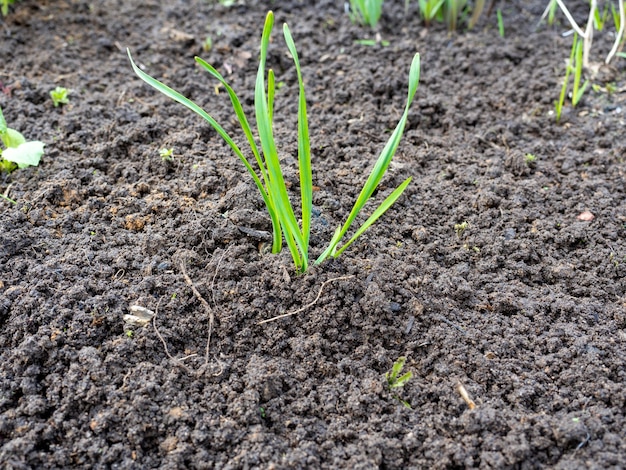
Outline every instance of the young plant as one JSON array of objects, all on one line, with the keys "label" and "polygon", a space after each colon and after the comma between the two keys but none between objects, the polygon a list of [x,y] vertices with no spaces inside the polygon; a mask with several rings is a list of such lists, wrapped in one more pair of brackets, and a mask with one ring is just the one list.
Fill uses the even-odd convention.
[{"label": "young plant", "polygon": [[159,151],[159,156],[160,154],[162,160],[165,161],[172,161],[173,159],[173,148],[161,148]]},{"label": "young plant", "polygon": [[574,34],[574,45],[575,49],[573,69],[574,73],[574,79],[572,95],[572,105],[575,107],[581,99],[590,81],[586,79],[582,86],[580,85],[582,77],[583,65],[583,41],[578,39]]},{"label": "young plant", "polygon": [[370,26],[373,30],[379,22],[382,12],[383,0],[350,0],[350,17],[353,22],[357,22],[361,24]]},{"label": "young plant", "polygon": [[17,0],[0,0],[0,11],[4,17],[8,15],[8,11],[9,5],[13,4]]},{"label": "young plant", "polygon": [[50,91],[50,96],[53,102],[54,107],[58,107],[62,104],[69,104],[68,91],[66,88],[57,86],[56,88]]},{"label": "young plant", "polygon": [[27,142],[23,135],[14,129],[8,128],[0,107],[0,138],[5,148],[0,148],[0,170],[9,173],[18,168],[23,168],[29,166],[37,166],[44,151],[44,143],[37,141],[33,141]]},{"label": "young plant", "polygon": [[558,8],[558,4],[556,0],[550,0],[550,2],[546,10],[547,17],[547,21],[548,25],[552,26],[554,24],[556,12]]},{"label": "young plant", "polygon": [[[406,357],[399,357],[394,363],[390,372],[385,373],[385,377],[387,381],[387,385],[390,391],[394,391],[404,386],[413,376],[412,372],[410,371],[402,375],[400,375],[404,366],[406,362]],[[398,399],[404,406],[411,408],[409,403],[401,399],[398,395],[394,394],[394,398]]]},{"label": "young plant", "polygon": [[429,26],[433,20],[442,17],[442,6],[446,0],[420,0],[418,2],[420,14],[426,26]]},{"label": "young plant", "polygon": [[[468,15],[470,10],[467,0],[419,0],[419,7],[421,16],[427,26],[435,19],[438,21],[444,21],[451,32],[457,30],[459,19]],[[471,15],[467,22],[468,29],[472,29],[476,25],[482,14],[485,4],[485,0],[475,0],[471,9]]]},{"label": "young plant", "polygon": [[560,120],[569,82],[569,78],[572,72],[574,73],[574,79],[571,100],[574,107],[578,104],[589,84],[589,80],[587,80],[581,85],[583,65],[583,42],[575,33],[569,59],[566,65],[566,72],[558,101],[555,102],[556,120],[558,123]]},{"label": "young plant", "polygon": [[503,19],[501,10],[497,9],[496,11],[498,27],[499,34],[503,39],[505,36],[505,31]]},{"label": "young plant", "polygon": [[[312,180],[311,157],[305,93],[298,55],[288,26],[283,24],[283,34],[295,67],[299,89],[298,108],[298,155],[301,201],[299,215],[295,211],[288,194],[273,134],[273,120],[275,85],[274,73],[271,69],[265,74],[268,47],[274,22],[273,12],[267,14],[261,41],[260,59],[255,86],[254,106],[258,137],[261,145],[260,152],[238,96],[222,76],[214,67],[198,57],[194,60],[220,82],[228,94],[236,116],[249,145],[258,169],[259,175],[237,144],[214,118],[192,101],[142,71],[134,62],[128,50],[128,55],[134,71],[141,79],[162,93],[187,107],[205,119],[219,134],[242,162],[256,185],[267,208],[273,227],[272,253],[277,253],[281,250],[284,237],[298,271],[305,272],[309,265],[309,248],[312,208]],[[405,190],[411,179],[407,179],[380,204],[347,242],[340,246],[341,242],[366,203],[370,199],[386,171],[398,146],[408,118],[408,113],[419,83],[420,67],[419,53],[413,59],[409,74],[409,91],[404,113],[377,160],[361,191],[345,223],[337,229],[328,246],[316,260],[315,265],[330,257],[337,257],[386,212]],[[302,221],[299,225],[297,214]]]}]

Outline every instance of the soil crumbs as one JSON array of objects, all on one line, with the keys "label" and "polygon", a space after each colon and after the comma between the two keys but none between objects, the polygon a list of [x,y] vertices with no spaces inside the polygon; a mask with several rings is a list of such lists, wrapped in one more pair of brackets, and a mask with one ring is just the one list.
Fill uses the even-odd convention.
[{"label": "soil crumbs", "polygon": [[[355,41],[374,38],[376,33],[351,23],[340,2],[238,2],[231,7],[204,1],[18,1],[2,23],[0,100],[8,125],[47,144],[41,166],[2,176],[1,189],[18,204],[0,203],[0,461],[5,468],[521,468],[626,468],[626,168],[624,59],[602,68],[576,109],[569,104],[558,126],[553,113],[572,39],[561,35],[568,25],[537,25],[546,1],[503,2],[505,37],[499,37],[494,13],[472,30],[449,35],[442,24],[425,29],[418,20],[417,3],[387,2],[377,33],[390,45],[364,46]],[[341,257],[296,276],[289,253],[267,254],[271,226],[260,196],[240,162],[209,126],[183,107],[150,89],[131,72],[126,46],[145,70],[200,103],[244,146],[226,91],[193,63],[198,54],[223,73],[251,111],[263,17],[271,6],[278,25],[288,21],[300,54],[309,105],[315,191],[311,251],[316,256],[345,219],[370,168],[403,111],[410,61],[415,51],[422,54],[421,81],[400,148],[375,198],[379,201],[410,175],[414,181],[393,208]],[[297,200],[297,80],[278,26],[274,28],[268,61],[276,74],[275,131],[289,184]],[[414,378],[390,392],[385,375],[400,356]],[[600,62],[611,47],[611,35],[598,33],[592,51],[592,61]],[[70,88],[70,103],[55,109],[47,93],[57,85]],[[155,312],[143,321],[126,317],[132,305]],[[304,308],[301,312],[263,325],[260,321]],[[173,149],[171,160],[161,158],[161,148]],[[574,16],[584,23],[584,1]],[[210,315],[215,320],[207,349]],[[183,276],[184,267],[198,295]]]}]

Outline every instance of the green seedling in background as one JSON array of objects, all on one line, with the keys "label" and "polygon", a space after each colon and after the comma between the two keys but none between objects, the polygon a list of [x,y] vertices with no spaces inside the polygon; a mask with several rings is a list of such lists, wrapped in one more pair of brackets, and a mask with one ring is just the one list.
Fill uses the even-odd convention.
[{"label": "green seedling in background", "polygon": [[616,31],[620,30],[621,23],[621,19],[620,15],[619,10],[615,8],[614,4],[611,3],[611,13]]},{"label": "green seedling in background", "polygon": [[[406,357],[399,357],[394,363],[390,372],[385,373],[385,377],[389,390],[393,392],[393,391],[402,387],[414,376],[411,371],[407,372],[402,375],[400,375],[406,362]],[[403,404],[406,408],[411,408],[410,404],[394,394],[393,396]]]},{"label": "green seedling in background", "polygon": [[496,11],[498,26],[499,35],[503,38],[505,37],[505,31],[503,19],[501,10],[497,9]]},{"label": "green seedling in background", "polygon": [[[134,62],[128,50],[128,55],[135,73],[144,81],[162,93],[187,107],[205,119],[219,134],[243,163],[258,189],[269,213],[273,229],[272,253],[281,252],[284,236],[297,270],[304,273],[309,266],[309,246],[312,210],[312,180],[311,157],[305,93],[298,55],[288,26],[284,23],[283,32],[287,47],[294,62],[299,89],[298,110],[298,155],[301,201],[300,214],[296,214],[288,194],[273,133],[273,121],[275,86],[275,77],[272,69],[265,73],[267,54],[275,15],[270,11],[267,15],[261,40],[260,59],[256,80],[254,105],[257,128],[261,147],[260,153],[240,101],[234,91],[218,71],[198,56],[195,61],[220,82],[229,95],[236,116],[246,137],[261,176],[259,176],[241,150],[230,136],[214,118],[192,101],[142,71]],[[409,109],[418,87],[420,71],[420,59],[417,53],[413,59],[409,74],[409,89],[407,102],[401,119],[377,160],[360,193],[345,223],[337,229],[328,246],[314,263],[318,264],[330,257],[336,258],[389,209],[405,190],[410,181],[410,176],[380,204],[347,242],[339,246],[350,227],[373,194],[385,173],[398,146],[408,118]]]},{"label": "green seedling in background", "polygon": [[163,161],[172,161],[173,159],[173,148],[161,148],[159,151],[159,155],[160,155]]},{"label": "green seedling in background", "polygon": [[31,141],[27,142],[24,136],[19,132],[8,127],[0,107],[0,138],[5,148],[0,150],[0,170],[9,173],[18,168],[23,168],[29,166],[37,166],[44,151],[44,143],[37,141]]},{"label": "green seedling in background", "polygon": [[14,4],[16,0],[0,0],[0,11],[4,17],[8,15],[8,11],[9,5]]},{"label": "green seedling in background", "polygon": [[213,42],[211,36],[207,36],[204,41],[203,40],[202,47],[203,51],[208,52],[212,49],[213,45]]},{"label": "green seedling in background", "polygon": [[467,221],[464,221],[464,222],[457,224],[454,225],[454,229],[458,239],[460,239],[463,234],[468,227],[469,225]]},{"label": "green seedling in background", "polygon": [[574,33],[572,47],[569,59],[566,66],[566,73],[563,82],[559,99],[555,104],[556,120],[558,123],[560,120],[569,82],[569,78],[572,72],[574,73],[574,78],[571,101],[574,108],[580,101],[589,84],[589,80],[587,80],[581,85],[583,65],[583,41]]},{"label": "green seedling in background", "polygon": [[573,41],[575,50],[574,59],[574,63],[569,65],[573,67],[574,75],[574,80],[572,94],[572,105],[576,107],[589,84],[589,80],[587,80],[581,85],[583,66],[583,41],[575,35]]},{"label": "green seedling in background", "polygon": [[53,102],[54,107],[58,107],[62,104],[69,104],[68,91],[65,87],[56,87],[55,89],[50,91],[50,96]]},{"label": "green seedling in background", "polygon": [[[459,19],[468,16],[471,10],[471,15],[467,22],[468,29],[472,29],[476,25],[482,14],[485,4],[485,0],[477,0],[473,2],[473,8],[469,8],[467,0],[418,0],[420,15],[427,27],[434,20],[445,22],[450,32],[456,31],[458,26]],[[408,6],[408,0],[405,4],[406,9]]]},{"label": "green seedling in background", "polygon": [[447,0],[418,0],[420,14],[426,26],[429,26],[434,19],[443,19],[442,10],[443,3]]},{"label": "green seedling in background", "polygon": [[350,11],[349,13],[351,21],[364,25],[369,26],[374,29],[378,23],[382,14],[382,10],[383,0],[350,0]]},{"label": "green seedling in background", "polygon": [[530,167],[531,166],[533,166],[536,162],[537,158],[534,154],[528,153],[526,153],[524,157],[525,164]]},{"label": "green seedling in background", "polygon": [[[609,5],[605,4],[602,12],[600,12],[599,8],[595,8],[593,14],[593,18],[594,28],[599,31],[602,31],[607,19],[610,12]],[[613,3],[611,6],[614,9]],[[615,29],[618,30],[619,28]]]},{"label": "green seedling in background", "polygon": [[556,0],[551,0],[548,9],[548,14],[547,21],[548,25],[552,26],[554,24],[556,12],[558,8],[558,4]]}]

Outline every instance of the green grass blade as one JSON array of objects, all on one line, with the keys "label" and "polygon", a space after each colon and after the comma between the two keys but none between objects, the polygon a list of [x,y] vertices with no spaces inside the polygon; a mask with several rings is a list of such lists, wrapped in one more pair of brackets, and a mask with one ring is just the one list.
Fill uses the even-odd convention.
[{"label": "green grass blade", "polygon": [[572,95],[572,105],[575,107],[578,103],[585,89],[580,90],[580,84],[582,76],[583,62],[583,43],[582,39],[576,39],[576,36],[574,40],[576,45],[574,61],[574,79]]},{"label": "green grass blade", "polygon": [[458,11],[458,5],[457,0],[446,0],[445,16],[446,22],[449,31],[456,31],[457,27]]},{"label": "green grass blade", "polygon": [[2,109],[0,107],[0,134],[5,134],[7,131],[7,126],[6,121],[3,115]]},{"label": "green grass blade", "polygon": [[[269,180],[263,159],[262,160],[250,126],[240,101],[233,89],[225,79],[215,68],[199,57],[194,60],[222,84],[227,92],[231,101],[232,105],[241,127],[247,139],[261,173],[264,184],[264,192],[269,195],[267,188],[269,188]],[[273,202],[268,196],[267,204],[273,227],[273,237],[272,252],[276,253],[280,252],[282,245],[282,235]]]},{"label": "green grass blade", "polygon": [[344,244],[341,248],[334,253],[330,254],[335,258],[339,256],[374,223],[393,205],[406,189],[412,178],[410,176],[384,200],[380,205],[355,233],[348,242]]},{"label": "green grass blade", "polygon": [[252,131],[240,101],[238,97],[232,88],[222,75],[212,66],[202,59],[196,56],[195,60],[200,65],[222,84],[227,92],[231,101],[234,110],[254,155],[267,188],[268,182],[267,175],[264,163],[260,156]]},{"label": "green grass blade", "polygon": [[485,4],[485,0],[475,0],[473,8],[472,15],[468,23],[468,28],[470,29],[474,28],[474,27],[480,18],[484,9]]},{"label": "green grass blade", "polygon": [[[334,237],[328,249],[324,251],[323,255],[327,253],[334,254],[337,246],[377,187],[388,167],[401,139],[408,116],[409,110],[418,87],[420,74],[420,55],[416,54],[413,59],[410,70],[409,77],[409,88],[407,101],[404,112],[392,135],[386,144],[365,183],[346,221],[340,231],[338,237]],[[318,262],[324,261],[320,255],[321,260],[318,257]]]},{"label": "green grass blade", "polygon": [[280,232],[278,216],[272,200],[268,191],[264,188],[263,184],[250,164],[242,152],[225,130],[210,115],[195,103],[176,91],[165,85],[144,72],[137,66],[133,60],[129,49],[127,49],[128,56],[134,71],[142,80],[160,92],[183,105],[205,119],[218,133],[231,148],[242,162],[252,177],[266,205],[275,230]]},{"label": "green grass blade", "polygon": [[287,24],[284,24],[283,31],[287,46],[292,56],[296,69],[299,87],[298,128],[298,154],[302,213],[302,234],[307,247],[309,243],[312,206],[312,173],[311,162],[310,141],[308,125],[305,91],[298,55],[293,39]]},{"label": "green grass blade", "polygon": [[273,124],[274,98],[275,94],[275,78],[274,73],[271,68],[268,72],[268,111],[270,122]]},{"label": "green grass blade", "polygon": [[267,15],[262,38],[260,59],[255,88],[255,109],[257,126],[269,177],[269,188],[270,197],[275,204],[276,211],[287,243],[297,268],[301,271],[305,271],[308,266],[308,248],[300,231],[286,188],[274,139],[265,90],[265,68],[270,36],[274,20],[273,14],[270,10]]}]

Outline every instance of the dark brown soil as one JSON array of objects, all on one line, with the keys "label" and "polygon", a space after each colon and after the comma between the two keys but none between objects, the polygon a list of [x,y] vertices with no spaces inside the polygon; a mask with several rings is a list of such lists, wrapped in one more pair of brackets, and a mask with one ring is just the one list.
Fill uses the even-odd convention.
[{"label": "dark brown soil", "polygon": [[[506,38],[498,36],[495,15],[483,19],[476,30],[449,35],[441,24],[425,30],[418,20],[415,1],[405,17],[402,2],[388,2],[378,31],[389,47],[355,45],[355,40],[375,35],[351,23],[339,1],[305,2],[289,1],[227,7],[205,1],[105,0],[101,2],[23,0],[0,25],[0,105],[10,126],[47,143],[41,166],[2,176],[0,189],[18,204],[0,203],[0,463],[6,468],[521,468],[626,468],[626,167],[624,59],[602,69],[594,84],[614,83],[614,93],[590,90],[575,111],[568,105],[560,125],[552,114],[571,40],[560,35],[566,26],[536,27],[546,1],[513,1],[503,4]],[[209,126],[181,106],[154,92],[133,74],[124,51],[127,46],[146,70],[207,107],[241,142],[226,93],[192,61],[199,54],[225,74],[250,110],[263,20],[268,8],[274,8],[278,25],[287,20],[299,50],[308,93],[315,185],[312,253],[317,256],[350,209],[368,171],[399,118],[406,95],[408,68],[414,52],[422,53],[422,78],[406,132],[377,200],[410,175],[414,182],[387,215],[338,259],[296,276],[288,252],[270,256],[263,251],[270,223],[258,193],[239,161]],[[277,93],[275,128],[290,182],[296,190],[296,74],[277,26],[268,58],[283,86]],[[388,390],[385,374],[400,355],[415,376],[396,393]],[[156,326],[125,326],[123,317],[133,304],[157,311]],[[184,280],[181,263],[216,317],[207,358],[209,314]],[[258,325],[261,320],[299,309],[314,301],[324,280],[352,275],[326,284],[316,305],[279,321]],[[58,84],[71,89],[70,104],[55,109],[47,93]],[[600,62],[612,44],[610,34],[597,33],[591,60]],[[457,390],[461,383],[477,405],[472,411]],[[159,148],[174,148],[173,162],[162,161]],[[201,49],[208,34],[214,43],[209,53]],[[587,210],[594,220],[578,219]]]}]

